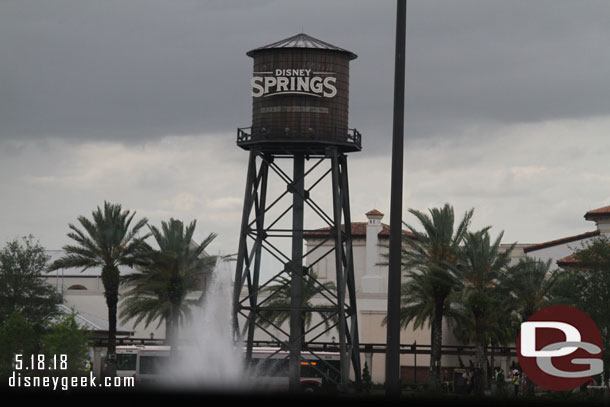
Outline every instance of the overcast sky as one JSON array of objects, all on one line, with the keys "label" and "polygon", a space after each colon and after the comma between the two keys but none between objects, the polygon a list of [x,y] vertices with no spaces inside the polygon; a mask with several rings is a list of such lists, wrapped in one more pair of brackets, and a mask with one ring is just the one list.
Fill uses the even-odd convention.
[{"label": "overcast sky", "polygon": [[[302,32],[358,54],[350,69],[350,125],[363,133],[363,151],[349,156],[352,220],[365,221],[364,213],[375,208],[387,214],[383,221],[389,223],[390,173],[395,27],[395,1],[281,1],[193,0],[159,1],[5,0],[0,3],[0,242],[31,232],[50,250],[67,244],[68,224],[107,200],[118,203],[157,224],[172,217],[188,221],[197,219],[199,240],[213,230],[219,234],[210,251],[236,253],[248,153],[235,146],[236,128],[251,125],[250,78],[253,64],[246,51]],[[405,221],[415,222],[406,208],[424,210],[450,202],[459,215],[474,206],[474,227],[493,225],[492,234],[505,230],[505,242],[536,243],[594,230],[595,226],[582,218],[586,211],[610,204],[610,132],[610,4],[606,1],[524,1],[408,0],[405,132]]]}]

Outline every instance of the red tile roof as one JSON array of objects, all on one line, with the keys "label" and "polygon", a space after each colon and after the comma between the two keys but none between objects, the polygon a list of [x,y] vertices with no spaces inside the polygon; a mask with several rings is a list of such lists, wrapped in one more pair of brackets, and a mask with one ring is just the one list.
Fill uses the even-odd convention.
[{"label": "red tile roof", "polygon": [[565,257],[557,260],[557,262],[556,262],[558,266],[563,268],[577,265],[580,262],[576,259],[575,254],[571,254],[571,255]]},{"label": "red tile roof", "polygon": [[604,207],[589,211],[583,217],[587,220],[594,220],[596,219],[610,217],[610,206],[606,206]]},{"label": "red tile roof", "polygon": [[[576,257],[578,253],[583,253],[583,249],[585,254],[587,250],[591,250],[587,248],[585,248],[563,258],[557,260],[557,265],[560,267],[576,267],[580,265],[581,261],[576,258],[578,257]],[[602,260],[601,258],[600,261]]]},{"label": "red tile roof", "polygon": [[598,236],[600,233],[599,229],[594,231],[577,235],[555,240],[537,244],[530,246],[526,247],[523,249],[525,253],[542,249],[558,245],[572,242],[584,239],[591,237]]},{"label": "red tile roof", "polygon": [[[360,238],[366,237],[366,229],[369,222],[352,222],[351,227],[352,237],[355,238],[361,237]],[[331,235],[331,227],[325,227],[314,231],[304,232],[304,238],[307,239],[325,238]],[[390,228],[388,224],[381,223],[382,229],[378,234],[378,238],[389,238],[390,234]],[[402,233],[411,237],[414,237],[413,233],[403,230]],[[340,226],[343,231],[345,230],[344,225]]]},{"label": "red tile roof", "polygon": [[376,209],[373,209],[371,210],[364,215],[368,216],[383,216],[385,215]]}]

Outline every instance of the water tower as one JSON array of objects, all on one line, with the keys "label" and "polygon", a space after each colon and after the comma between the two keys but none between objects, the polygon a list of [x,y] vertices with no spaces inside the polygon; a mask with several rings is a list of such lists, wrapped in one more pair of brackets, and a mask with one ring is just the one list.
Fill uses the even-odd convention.
[{"label": "water tower", "polygon": [[[349,86],[349,62],[356,58],[356,54],[304,34],[297,35],[250,51],[246,54],[253,58],[252,95],[252,126],[237,130],[237,146],[250,151],[235,277],[234,302],[234,338],[244,342],[248,361],[252,354],[256,330],[263,332],[289,354],[289,374],[291,391],[299,387],[301,352],[321,352],[315,345],[322,322],[316,325],[316,336],[301,321],[309,313],[320,315],[325,327],[322,334],[332,331],[341,356],[340,367],[327,378],[343,388],[347,387],[352,372],[358,386],[360,382],[360,365],[347,163],[347,153],[361,151],[361,135],[354,129],[348,128]],[[336,284],[336,290],[320,290],[330,304],[322,308],[303,305],[304,282],[316,284],[310,273],[313,264],[305,264],[304,259],[315,250],[323,250],[321,245],[304,254],[304,234],[314,230],[305,228],[305,210],[319,221],[327,226],[326,242],[333,242],[332,249],[318,256],[316,262],[326,258]],[[289,332],[279,326],[272,334],[270,321],[260,321],[265,312],[285,312],[290,322]],[[266,256],[279,263],[277,275],[261,285],[261,269]],[[289,304],[278,306],[268,288],[282,286],[289,295]],[[325,210],[315,197],[332,202],[332,208]],[[332,367],[325,366],[321,357],[320,363],[315,365],[327,375]],[[282,238],[291,242],[284,249],[274,241]],[[273,189],[281,191],[277,196],[269,197],[267,192]],[[290,222],[286,228],[278,226],[281,221]],[[319,190],[324,183],[329,184],[327,190]],[[283,201],[289,202],[280,210]]]}]

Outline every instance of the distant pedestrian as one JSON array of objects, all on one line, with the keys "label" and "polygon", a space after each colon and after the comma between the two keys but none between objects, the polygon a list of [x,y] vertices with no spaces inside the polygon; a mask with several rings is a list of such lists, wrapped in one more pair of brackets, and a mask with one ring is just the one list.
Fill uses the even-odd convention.
[{"label": "distant pedestrian", "polygon": [[465,376],[467,393],[471,393],[472,392],[473,384],[473,377],[472,373],[468,368],[465,373]]},{"label": "distant pedestrian", "polygon": [[505,377],[504,372],[502,368],[499,368],[496,375],[496,383],[498,391],[499,394],[503,393],[505,384]]},{"label": "distant pedestrian", "polygon": [[514,370],[513,371],[513,375],[512,380],[514,387],[514,394],[517,395],[518,395],[519,389],[521,382],[520,372],[516,369]]}]

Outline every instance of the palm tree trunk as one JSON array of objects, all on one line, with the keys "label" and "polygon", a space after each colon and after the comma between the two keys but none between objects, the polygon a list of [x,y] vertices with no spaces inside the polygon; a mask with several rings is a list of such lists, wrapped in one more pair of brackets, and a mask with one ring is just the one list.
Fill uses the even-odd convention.
[{"label": "palm tree trunk", "polygon": [[169,345],[171,337],[172,330],[171,321],[171,316],[170,318],[166,318],[165,323],[165,336],[164,343],[165,345]]},{"label": "palm tree trunk", "polygon": [[102,271],[102,281],[104,286],[106,302],[108,309],[108,344],[106,360],[105,376],[110,377],[116,377],[116,337],[117,315],[118,292],[119,286],[119,272],[118,268],[112,265],[106,265]]},{"label": "palm tree trunk", "polygon": [[170,345],[169,358],[171,363],[174,363],[177,359],[177,349],[178,333],[180,322],[180,308],[181,304],[179,300],[170,300],[170,318],[165,322],[168,324],[166,332],[166,345]]},{"label": "palm tree trunk", "polygon": [[430,368],[430,374],[428,379],[430,391],[437,391],[441,389],[440,373],[442,350],[442,330],[443,308],[445,300],[446,299],[438,297],[435,302],[435,314],[431,329],[431,345]]},{"label": "palm tree trunk", "polygon": [[483,320],[481,316],[475,315],[475,326],[476,348],[475,358],[476,362],[475,381],[475,391],[476,395],[481,396],[483,395],[487,380],[487,366],[484,346],[485,348],[484,329]]},{"label": "palm tree trunk", "polygon": [[170,359],[174,353],[173,351],[176,344],[180,315],[181,299],[182,301],[180,286],[180,279],[177,272],[173,272],[170,278],[168,290],[169,294],[170,309],[169,312],[169,318],[167,322],[169,326],[168,336],[166,338],[166,343],[171,346],[170,353]]},{"label": "palm tree trunk", "polygon": [[178,333],[179,324],[180,316],[180,301],[173,300],[170,305],[170,318],[168,322],[169,324],[169,336],[170,337],[166,338],[168,345],[174,348],[176,344]]}]

